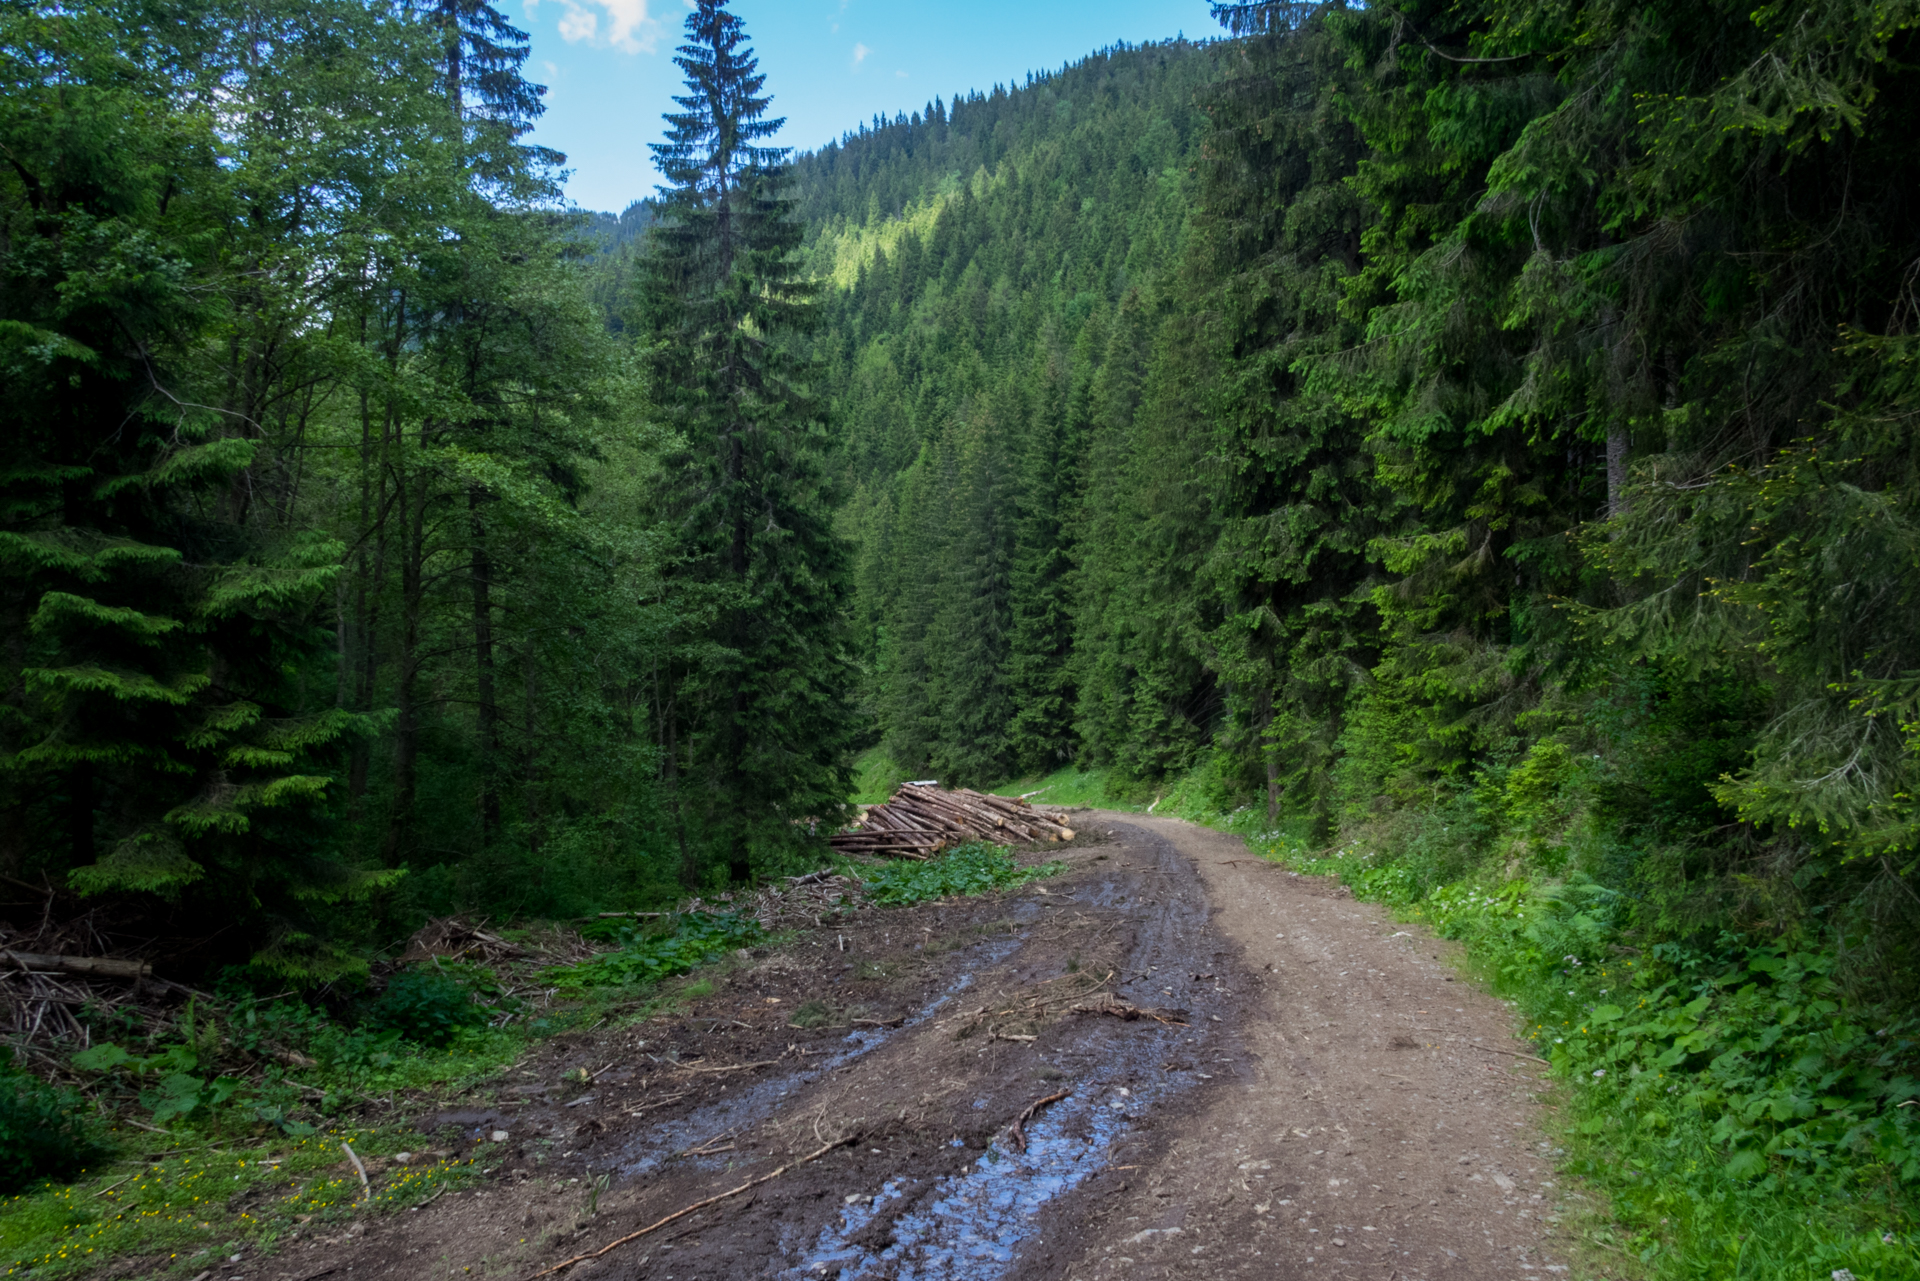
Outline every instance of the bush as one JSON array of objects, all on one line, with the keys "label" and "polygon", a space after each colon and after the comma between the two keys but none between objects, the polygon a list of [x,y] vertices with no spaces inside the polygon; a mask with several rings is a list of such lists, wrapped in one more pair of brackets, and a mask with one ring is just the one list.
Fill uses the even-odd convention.
[{"label": "bush", "polygon": [[70,1180],[106,1152],[77,1113],[80,1099],[5,1065],[0,1065],[0,1193],[13,1194],[41,1179]]},{"label": "bush", "polygon": [[716,953],[749,945],[763,937],[756,921],[730,914],[691,912],[673,918],[676,924],[672,934],[647,933],[645,929],[624,922],[614,928],[615,939],[623,945],[619,950],[552,972],[559,982],[572,986],[625,985],[652,982],[690,971]]},{"label": "bush", "polygon": [[1058,863],[1023,868],[1016,865],[1011,855],[1000,846],[984,843],[970,843],[958,847],[939,858],[921,862],[892,862],[859,870],[869,899],[882,905],[904,905],[937,898],[984,893],[992,889],[1013,886],[1058,873],[1063,867]]},{"label": "bush", "polygon": [[367,1022],[373,1027],[392,1030],[409,1040],[432,1047],[444,1047],[463,1030],[486,1024],[489,1011],[474,1002],[471,990],[458,979],[434,967],[418,967],[398,973],[369,1008]]}]

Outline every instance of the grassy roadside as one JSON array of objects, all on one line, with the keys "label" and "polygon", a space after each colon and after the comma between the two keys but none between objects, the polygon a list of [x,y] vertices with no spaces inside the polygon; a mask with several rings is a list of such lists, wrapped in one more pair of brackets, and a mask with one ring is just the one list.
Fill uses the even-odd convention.
[{"label": "grassy roadside", "polygon": [[[140,1258],[143,1277],[193,1276],[217,1261],[266,1253],[292,1233],[323,1230],[363,1215],[398,1212],[491,1172],[484,1146],[459,1154],[413,1127],[410,1118],[456,1099],[490,1098],[489,1086],[547,1038],[605,1021],[646,1019],[670,1007],[703,980],[690,976],[674,983],[578,990],[538,1014],[503,1027],[465,1027],[435,1047],[335,1019],[287,1002],[224,1002],[196,1011],[112,1067],[76,1069],[96,1107],[113,1119],[96,1130],[103,1155],[70,1184],[43,1182],[0,1203],[0,1275],[55,1279],[88,1274],[110,1260]],[[370,1182],[364,1187],[346,1148],[366,1167]],[[110,1061],[82,1054],[80,1064]]]},{"label": "grassy roadside", "polygon": [[[708,994],[745,944],[778,946],[785,936],[764,933],[748,919],[688,911],[664,926],[602,921],[584,927],[611,948],[516,976],[537,989],[537,999],[518,998],[484,967],[465,963],[411,967],[423,982],[388,985],[388,995],[349,1014],[287,1001],[236,997],[189,1005],[174,1024],[143,1039],[97,1040],[93,1049],[73,1056],[73,1075],[107,1121],[90,1127],[101,1154],[70,1183],[42,1182],[0,1202],[0,1276],[54,1279],[91,1275],[112,1261],[138,1260],[138,1276],[185,1278],[237,1258],[236,1269],[299,1234],[335,1230],[357,1217],[400,1212],[493,1172],[492,1148],[421,1133],[413,1119],[453,1103],[489,1103],[504,1076],[556,1035],[645,1022]],[[862,899],[878,907],[1013,888],[1061,870],[1057,863],[1023,867],[998,846],[967,845],[929,862],[837,865],[863,882]],[[7,1116],[0,1113],[0,1146],[7,1140]],[[368,1172],[364,1185],[347,1148]]]},{"label": "grassy roadside", "polygon": [[1834,958],[1784,938],[1657,936],[1637,924],[1627,896],[1581,872],[1578,851],[1531,860],[1457,797],[1316,846],[1302,823],[1273,825],[1255,806],[1222,811],[1216,782],[1201,771],[1142,797],[1093,771],[1069,770],[992,789],[1007,795],[1047,789],[1035,800],[1173,815],[1240,835],[1259,853],[1302,873],[1336,876],[1357,894],[1464,944],[1473,974],[1516,1007],[1529,1039],[1563,1089],[1561,1167],[1611,1210],[1573,1225],[1593,1274],[1664,1281],[1905,1281],[1920,1274],[1914,1189],[1920,1186],[1920,1083],[1906,1072],[1920,1048],[1920,1021],[1858,1023],[1833,977]]}]

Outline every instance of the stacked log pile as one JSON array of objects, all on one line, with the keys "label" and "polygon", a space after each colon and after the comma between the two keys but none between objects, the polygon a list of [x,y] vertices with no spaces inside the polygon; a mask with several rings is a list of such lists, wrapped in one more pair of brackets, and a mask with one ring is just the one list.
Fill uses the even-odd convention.
[{"label": "stacked log pile", "polygon": [[830,837],[830,844],[841,852],[875,854],[911,859],[926,859],[951,846],[982,839],[1009,846],[1017,842],[1040,843],[1073,839],[1075,831],[1021,799],[995,796],[966,789],[947,791],[931,785],[907,784],[889,801],[868,808],[849,829]]}]

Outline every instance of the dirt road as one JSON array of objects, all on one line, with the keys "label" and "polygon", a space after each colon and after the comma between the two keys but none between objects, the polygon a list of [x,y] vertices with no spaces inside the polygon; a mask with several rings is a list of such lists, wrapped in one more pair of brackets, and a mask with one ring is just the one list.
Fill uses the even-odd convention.
[{"label": "dirt road", "polygon": [[422,1122],[448,1149],[500,1157],[504,1169],[484,1185],[346,1232],[311,1226],[270,1257],[227,1264],[219,1276],[300,1281],[334,1278],[524,1277],[604,1247],[705,1199],[744,1188],[561,1273],[585,1279],[933,1279],[1181,1277],[1529,1278],[1565,1273],[1543,1242],[1554,1190],[1530,1100],[1538,1067],[1511,1038],[1508,1009],[1454,977],[1442,946],[1323,882],[1254,859],[1237,840],[1173,820],[1083,813],[1065,874],[1001,896],[844,915],[778,951],[741,958],[708,994],[663,1021],[551,1042],[485,1102]]}]

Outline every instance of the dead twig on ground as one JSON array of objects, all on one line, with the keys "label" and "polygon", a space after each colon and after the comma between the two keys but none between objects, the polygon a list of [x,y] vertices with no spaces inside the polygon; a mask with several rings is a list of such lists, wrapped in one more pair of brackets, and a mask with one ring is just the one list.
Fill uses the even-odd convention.
[{"label": "dead twig on ground", "polygon": [[811,1162],[839,1147],[854,1141],[858,1135],[849,1135],[826,1144],[803,1157],[756,1178],[678,1210],[647,1226],[611,1242],[597,1250],[574,1256],[533,1274],[528,1281],[556,1274],[576,1264],[603,1257],[619,1247],[635,1241],[701,1209],[740,1194]]},{"label": "dead twig on ground", "polygon": [[647,1104],[638,1108],[627,1110],[626,1115],[633,1117],[637,1117],[650,1111],[676,1103],[688,1097],[693,1091],[683,1091]]},{"label": "dead twig on ground", "polygon": [[734,1149],[734,1144],[730,1143],[724,1148],[714,1148],[713,1145],[719,1143],[724,1139],[729,1139],[734,1133],[734,1129],[730,1128],[695,1146],[691,1147],[680,1152],[679,1156],[687,1156],[708,1155],[723,1151],[729,1151]]},{"label": "dead twig on ground", "polygon": [[1027,1149],[1027,1141],[1024,1129],[1025,1122],[1029,1120],[1042,1108],[1067,1097],[1071,1094],[1072,1089],[1068,1088],[1030,1103],[1014,1120],[1009,1131],[1009,1139],[1018,1152],[1025,1153]]},{"label": "dead twig on ground", "polygon": [[692,1073],[715,1074],[754,1069],[774,1065],[780,1062],[779,1058],[742,1064],[713,1067],[705,1067],[694,1065],[682,1065],[677,1068],[678,1071]]},{"label": "dead twig on ground", "polygon": [[1115,1001],[1101,1005],[1078,1005],[1071,1007],[1072,1012],[1113,1016],[1124,1021],[1133,1021],[1143,1018],[1150,1019],[1167,1026],[1191,1026],[1183,1021],[1168,1018],[1153,1011]]},{"label": "dead twig on ground", "polygon": [[1535,1055],[1489,1046],[1465,1042],[1472,1048],[1494,1053],[1507,1055],[1553,1067],[1551,1061]]}]

